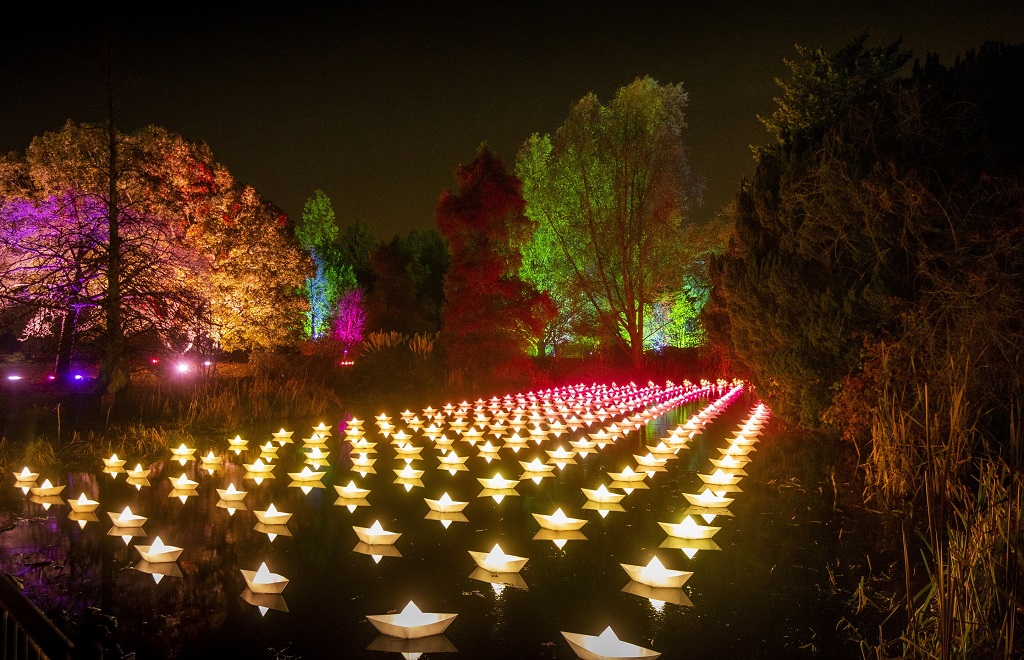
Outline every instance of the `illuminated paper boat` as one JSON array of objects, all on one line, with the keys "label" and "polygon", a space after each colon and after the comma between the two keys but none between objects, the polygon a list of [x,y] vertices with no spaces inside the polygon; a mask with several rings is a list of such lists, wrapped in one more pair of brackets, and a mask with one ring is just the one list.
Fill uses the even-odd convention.
[{"label": "illuminated paper boat", "polygon": [[570,446],[579,453],[592,451],[597,448],[597,443],[582,438],[574,441],[572,440],[569,441]]},{"label": "illuminated paper boat", "polygon": [[144,525],[148,518],[134,514],[131,510],[129,506],[126,506],[123,511],[119,513],[107,512],[114,525],[121,528],[139,528]]},{"label": "illuminated paper boat", "polygon": [[665,588],[653,587],[631,580],[627,585],[622,588],[622,592],[648,599],[654,607],[659,609],[659,603],[670,603],[685,607],[689,607],[693,605],[692,601],[687,597],[682,588]]},{"label": "illuminated paper boat", "polygon": [[256,593],[247,587],[240,596],[245,602],[258,608],[262,616],[265,615],[267,611],[272,610],[284,612],[289,611],[284,598],[281,594]]},{"label": "illuminated paper boat", "polygon": [[521,570],[528,560],[528,558],[505,554],[498,543],[490,552],[486,553],[473,551],[469,551],[469,553],[480,568],[495,573],[515,573]]},{"label": "illuminated paper boat", "polygon": [[389,653],[398,653],[408,659],[416,659],[426,654],[457,653],[458,649],[442,634],[413,639],[403,639],[381,634],[376,637],[367,648],[367,650]]},{"label": "illuminated paper boat", "polygon": [[729,455],[734,456],[745,456],[757,450],[755,447],[748,445],[742,445],[732,444],[728,447],[724,448],[716,448],[723,456]]},{"label": "illuminated paper boat", "polygon": [[608,472],[607,474],[613,481],[625,483],[635,483],[644,481],[647,477],[647,473],[643,471],[638,472],[634,472],[631,467],[627,466],[622,472]]},{"label": "illuminated paper boat", "polygon": [[582,488],[581,490],[589,501],[600,503],[616,503],[621,501],[626,495],[610,492],[602,483],[597,490]]},{"label": "illuminated paper boat", "polygon": [[169,478],[173,488],[179,490],[193,490],[198,486],[198,482],[191,480],[183,473],[178,478]]},{"label": "illuminated paper boat", "polygon": [[637,462],[639,467],[646,471],[655,470],[664,470],[668,459],[654,456],[654,454],[649,452],[646,456],[634,455],[634,458]]},{"label": "illuminated paper boat", "polygon": [[453,450],[445,455],[441,456],[439,460],[442,466],[442,469],[447,469],[447,467],[464,465],[468,459],[468,456],[464,457],[459,457]]},{"label": "illuminated paper boat", "polygon": [[716,468],[724,470],[741,470],[752,461],[748,456],[738,456],[726,455],[719,459],[710,459],[710,461]]},{"label": "illuminated paper boat", "polygon": [[237,490],[232,482],[229,484],[227,489],[215,489],[221,500],[228,501],[242,501],[248,492],[246,491]]},{"label": "illuminated paper boat", "polygon": [[303,438],[303,448],[322,447],[320,448],[325,449],[327,440],[326,436],[322,436],[315,433],[309,438]]},{"label": "illuminated paper boat", "polygon": [[403,533],[392,532],[384,530],[379,521],[375,521],[369,528],[364,527],[352,526],[359,540],[369,545],[393,545]]},{"label": "illuminated paper boat", "polygon": [[65,485],[56,486],[52,485],[48,478],[40,486],[30,487],[30,492],[34,495],[40,497],[50,497],[59,495],[64,489]]},{"label": "illuminated paper boat", "polygon": [[408,464],[402,469],[392,469],[398,478],[409,480],[419,480],[423,475],[425,471],[413,469]]},{"label": "illuminated paper boat", "polygon": [[175,562],[159,562],[159,563],[142,560],[132,568],[138,571],[151,575],[155,582],[159,584],[163,577],[173,577],[178,578],[182,577],[181,570]]},{"label": "illuminated paper boat", "polygon": [[84,528],[88,522],[97,522],[99,520],[94,511],[75,511],[73,510],[69,513],[68,518],[73,521],[78,522],[80,527]]},{"label": "illuminated paper boat", "polygon": [[310,470],[309,466],[304,466],[301,472],[295,473],[287,473],[290,478],[298,482],[308,482],[319,481],[327,472],[314,471]]},{"label": "illuminated paper boat", "polygon": [[289,582],[289,580],[278,574],[272,573],[268,568],[264,561],[257,571],[253,571],[244,569],[240,569],[248,588],[255,594],[281,594]]},{"label": "illuminated paper boat", "polygon": [[583,660],[613,660],[643,658],[653,659],[659,657],[661,653],[620,640],[609,625],[599,636],[587,635],[562,631],[561,633],[568,643],[577,657]]},{"label": "illuminated paper boat", "polygon": [[204,466],[209,465],[219,465],[223,462],[223,457],[215,455],[211,449],[207,455],[201,456],[201,461]]},{"label": "illuminated paper boat", "polygon": [[624,563],[620,564],[633,581],[653,587],[664,588],[681,588],[694,573],[687,571],[679,571],[666,568],[655,554],[646,566],[633,565]]},{"label": "illuminated paper boat", "polygon": [[567,450],[563,447],[559,447],[554,450],[545,450],[552,461],[563,461],[567,462],[574,458],[577,452],[574,450]]},{"label": "illuminated paper boat", "polygon": [[32,472],[25,466],[23,470],[15,474],[15,478],[17,482],[35,482],[40,473]]},{"label": "illuminated paper boat", "polygon": [[520,464],[526,472],[533,473],[551,473],[555,469],[555,465],[548,465],[541,463],[539,459],[536,458],[529,462],[519,461]]},{"label": "illuminated paper boat", "polygon": [[403,430],[399,430],[399,431],[392,433],[391,440],[391,444],[396,446],[401,446],[409,444],[408,441],[412,436],[408,434]]},{"label": "illuminated paper boat", "polygon": [[400,445],[395,447],[396,457],[402,459],[420,459],[421,457],[422,447],[418,447],[406,444],[407,445]]},{"label": "illuminated paper boat", "polygon": [[271,434],[273,438],[279,442],[282,445],[289,442],[294,432],[292,431],[287,431],[282,428],[280,430]]},{"label": "illuminated paper boat", "polygon": [[144,468],[141,464],[137,464],[135,468],[126,471],[129,479],[142,479],[148,477],[151,470],[148,466]]},{"label": "illuminated paper boat", "polygon": [[423,487],[424,485],[421,479],[417,478],[409,478],[397,477],[394,481],[395,484],[401,485],[405,488],[406,492],[411,492],[412,488],[417,487]]},{"label": "illuminated paper boat", "polygon": [[501,490],[514,489],[519,482],[519,480],[508,480],[503,478],[500,474],[496,474],[493,478],[478,478],[479,483],[486,489],[497,490]]},{"label": "illuminated paper boat", "polygon": [[270,474],[274,468],[274,464],[264,463],[261,458],[257,458],[255,462],[251,464],[242,464],[248,473],[263,475],[265,476]]},{"label": "illuminated paper boat", "polygon": [[661,442],[657,445],[652,447],[648,446],[648,454],[652,457],[666,461],[678,458],[677,452],[679,447],[674,448],[667,445],[663,442]]},{"label": "illuminated paper boat", "polygon": [[441,634],[450,625],[457,615],[453,613],[423,613],[411,600],[399,614],[370,615],[366,617],[379,632],[385,635],[402,639],[414,639]]},{"label": "illuminated paper boat", "polygon": [[369,494],[370,489],[359,488],[355,485],[354,481],[350,481],[348,485],[344,486],[335,485],[334,487],[340,498],[347,499],[355,499],[353,500],[364,499]]},{"label": "illuminated paper boat", "polygon": [[93,512],[98,506],[98,501],[92,500],[86,497],[82,492],[77,500],[69,500],[68,503],[73,511],[77,513],[82,513]]},{"label": "illuminated paper boat", "polygon": [[430,510],[445,513],[462,512],[469,503],[464,501],[453,501],[446,491],[439,499],[435,499],[424,498]]},{"label": "illuminated paper boat", "polygon": [[228,440],[228,449],[238,455],[244,450],[248,449],[248,441],[241,438],[240,436],[236,435],[236,437]]},{"label": "illuminated paper boat", "polygon": [[727,473],[719,467],[712,475],[698,474],[701,480],[710,487],[717,486],[736,486],[742,478],[737,475]]},{"label": "illuminated paper boat", "polygon": [[316,426],[314,426],[312,430],[317,434],[322,437],[326,437],[331,435],[330,429],[333,427],[329,425],[325,425],[322,421]]},{"label": "illuminated paper boat", "polygon": [[677,524],[661,522],[658,523],[669,536],[677,538],[690,539],[710,539],[722,528],[709,526],[699,525],[689,516],[685,516],[681,522]]},{"label": "illuminated paper boat", "polygon": [[[279,458],[278,452],[279,450],[279,446],[274,445],[269,441],[264,445],[259,446],[260,454],[259,458],[265,458],[269,460],[274,460]],[[206,464],[205,458],[203,460],[205,466]]]},{"label": "illuminated paper boat", "polygon": [[369,544],[360,540],[353,549],[354,552],[370,556],[375,563],[379,563],[384,557],[399,558],[403,556],[398,549],[393,545],[389,544]]},{"label": "illuminated paper boat", "polygon": [[116,453],[113,453],[110,458],[102,458],[105,467],[112,468],[118,468],[123,467],[127,460],[119,459]]},{"label": "illuminated paper boat", "polygon": [[700,494],[682,493],[688,502],[693,505],[711,507],[722,507],[729,506],[735,500],[732,498],[728,498],[715,495],[711,490],[705,489]]},{"label": "illuminated paper boat", "polygon": [[175,562],[184,550],[180,547],[164,544],[158,535],[154,540],[152,544],[147,546],[139,545],[135,548],[139,553],[143,560],[152,563],[156,563]]},{"label": "illuminated paper boat", "polygon": [[557,508],[555,512],[550,515],[546,515],[535,513],[532,514],[542,528],[557,531],[576,531],[582,528],[588,522],[584,519],[572,518],[566,516],[561,508]]},{"label": "illuminated paper boat", "polygon": [[289,521],[293,514],[278,511],[272,502],[266,510],[254,510],[253,512],[259,522],[268,525],[285,525]]},{"label": "illuminated paper boat", "polygon": [[362,439],[364,440],[353,441],[351,445],[354,452],[365,453],[377,453],[375,448],[377,443]]},{"label": "illuminated paper boat", "polygon": [[327,458],[330,453],[329,451],[322,451],[319,447],[315,447],[305,453],[304,463],[308,465],[312,465],[314,469],[319,469],[319,466],[327,463]]},{"label": "illuminated paper boat", "polygon": [[129,485],[135,486],[137,490],[141,490],[143,486],[144,487],[149,487],[151,484],[148,478],[144,477],[134,478],[129,476],[126,480]]},{"label": "illuminated paper boat", "polygon": [[429,510],[424,519],[441,522],[446,529],[454,522],[468,522],[468,518],[464,514],[459,511],[449,512],[441,512],[434,510]]}]

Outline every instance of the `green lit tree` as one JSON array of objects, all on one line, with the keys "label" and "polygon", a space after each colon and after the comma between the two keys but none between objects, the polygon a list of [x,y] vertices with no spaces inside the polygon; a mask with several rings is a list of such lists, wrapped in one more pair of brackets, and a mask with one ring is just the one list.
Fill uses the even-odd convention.
[{"label": "green lit tree", "polygon": [[573,107],[565,123],[551,136],[533,136],[522,146],[517,159],[517,174],[522,180],[527,215],[541,226],[527,252],[524,276],[549,292],[562,308],[557,322],[563,329],[591,314],[603,336],[616,343],[636,367],[642,366],[646,333],[645,310],[669,297],[679,285],[678,266],[691,260],[681,230],[693,220],[687,212],[699,194],[699,183],[690,173],[682,137],[687,96],[681,85],[660,85],[648,76],[621,88],[606,106],[590,93]]},{"label": "green lit tree", "polygon": [[307,336],[314,340],[332,334],[333,322],[338,310],[338,304],[345,292],[357,286],[352,266],[345,261],[344,253],[334,244],[339,232],[330,198],[319,188],[307,200],[303,209],[302,219],[295,229],[296,238],[301,246],[309,252],[316,268],[316,273],[305,281],[304,290],[309,306],[304,325]]}]

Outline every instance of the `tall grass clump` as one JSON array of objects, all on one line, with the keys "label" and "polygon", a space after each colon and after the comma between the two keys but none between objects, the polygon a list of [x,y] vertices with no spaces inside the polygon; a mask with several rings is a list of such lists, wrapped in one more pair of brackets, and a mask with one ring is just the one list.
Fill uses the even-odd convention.
[{"label": "tall grass clump", "polygon": [[881,634],[877,642],[861,642],[876,657],[910,657],[959,658],[982,657],[1017,658],[1024,654],[1024,645],[1015,633],[1024,619],[1024,572],[1020,559],[1024,549],[1022,531],[1022,500],[1024,480],[1020,467],[1021,430],[1012,416],[1006,438],[992,439],[986,433],[985,416],[992,412],[973,404],[969,397],[970,361],[966,358],[951,361],[934,388],[925,383],[886,384],[872,417],[872,444],[864,462],[865,500],[884,510],[902,509],[907,519],[903,540],[901,596],[895,595],[888,621],[903,622],[898,634]]}]

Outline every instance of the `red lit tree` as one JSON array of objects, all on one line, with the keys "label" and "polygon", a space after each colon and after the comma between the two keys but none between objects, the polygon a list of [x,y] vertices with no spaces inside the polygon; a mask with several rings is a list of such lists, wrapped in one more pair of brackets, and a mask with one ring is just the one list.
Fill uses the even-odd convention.
[{"label": "red lit tree", "polygon": [[549,297],[521,279],[522,247],[531,237],[537,225],[525,216],[520,180],[508,173],[498,157],[482,144],[474,161],[456,169],[457,190],[442,193],[436,208],[436,222],[440,232],[450,245],[451,259],[444,286],[447,303],[444,309],[440,341],[454,370],[464,373],[473,382],[488,378],[510,380],[527,366],[527,349],[555,313]]}]

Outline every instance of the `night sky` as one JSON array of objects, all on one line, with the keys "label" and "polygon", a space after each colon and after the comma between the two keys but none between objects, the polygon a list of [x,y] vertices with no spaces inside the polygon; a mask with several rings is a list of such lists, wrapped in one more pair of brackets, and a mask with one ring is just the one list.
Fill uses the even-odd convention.
[{"label": "night sky", "polygon": [[204,141],[233,175],[297,218],[309,193],[322,187],[332,199],[341,225],[365,219],[381,239],[431,225],[438,193],[453,183],[453,167],[472,159],[483,140],[512,167],[516,150],[531,133],[555,131],[574,102],[591,90],[606,102],[617,88],[647,74],[662,82],[682,82],[690,94],[688,141],[694,171],[708,180],[701,215],[712,215],[730,200],[741,178],[754,170],[750,147],[768,138],[756,115],[772,112],[775,83],[796,43],[835,50],[867,30],[870,45],[885,45],[899,37],[918,56],[937,51],[947,63],[957,53],[988,40],[1024,41],[1024,2],[701,2],[651,3],[593,1],[589,2],[509,3],[334,3],[345,6],[324,12],[288,2],[251,3],[236,10],[175,3],[148,10],[98,10],[95,2],[59,14],[48,2],[5,11],[0,50],[0,151],[24,150],[33,136],[59,128],[66,120],[99,121],[104,119],[106,34],[114,23],[122,130],[155,123],[194,141]]}]

